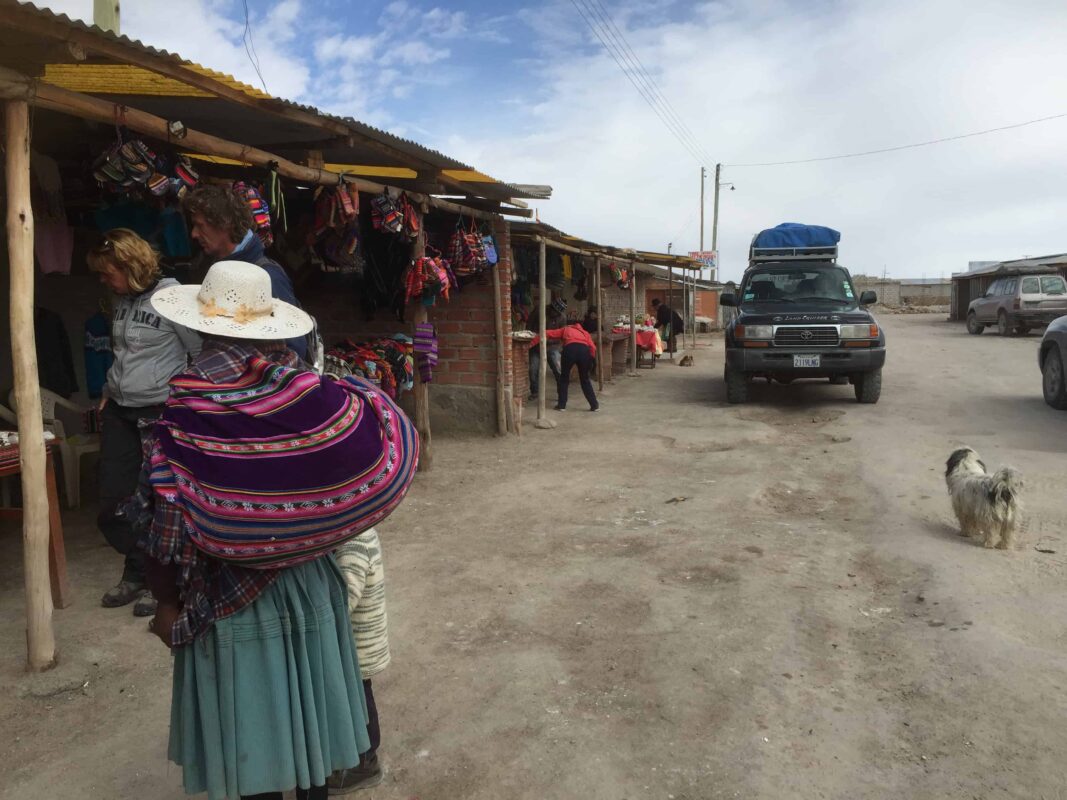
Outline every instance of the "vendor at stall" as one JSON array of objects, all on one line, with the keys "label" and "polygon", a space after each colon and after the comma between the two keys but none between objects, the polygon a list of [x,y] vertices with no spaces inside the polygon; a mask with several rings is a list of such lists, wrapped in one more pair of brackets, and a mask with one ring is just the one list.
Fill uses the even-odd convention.
[{"label": "vendor at stall", "polygon": [[545,337],[548,341],[562,341],[562,366],[560,375],[557,380],[558,396],[557,410],[566,410],[570,377],[573,367],[578,367],[580,381],[583,392],[590,406],[590,411],[598,411],[599,404],[590,378],[596,356],[596,346],[588,332],[578,322],[564,327],[546,330]]},{"label": "vendor at stall", "polygon": [[158,418],[169,395],[168,380],[185,369],[191,357],[200,352],[200,335],[155,313],[150,303],[153,294],[179,283],[172,278],[162,278],[158,253],[140,236],[127,228],[110,230],[100,244],[88,253],[89,268],[99,274],[100,280],[115,296],[111,335],[114,359],[108,373],[101,403],[101,445],[99,469],[100,529],[110,544],[126,557],[121,580],[102,596],[103,607],[120,607],[136,601],[133,614],[146,617],[154,613],[157,604],[145,587],[144,557],[131,536],[115,536],[110,520],[118,503],[135,492],[142,458],[140,426]]},{"label": "vendor at stall", "polygon": [[[251,211],[243,198],[227,186],[203,185],[192,190],[182,201],[183,209],[188,218],[192,237],[212,263],[223,261],[239,261],[254,264],[264,269],[270,275],[272,297],[300,308],[289,276],[281,265],[266,254],[263,243],[255,231],[254,220]],[[303,360],[307,361],[308,349],[306,336],[286,340],[286,344]]]},{"label": "vendor at stall", "polygon": [[581,323],[582,327],[590,334],[595,334],[602,327],[599,318],[597,306],[589,306]]},{"label": "vendor at stall", "polygon": [[655,326],[668,346],[669,351],[673,353],[675,349],[675,341],[678,333],[684,331],[684,321],[678,313],[657,298],[652,300],[652,304],[656,319]]}]

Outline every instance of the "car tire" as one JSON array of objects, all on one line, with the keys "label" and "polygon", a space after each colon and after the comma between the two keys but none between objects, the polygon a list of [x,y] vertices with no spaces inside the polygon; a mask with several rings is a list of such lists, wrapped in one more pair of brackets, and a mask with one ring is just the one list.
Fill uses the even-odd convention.
[{"label": "car tire", "polygon": [[856,400],[861,403],[870,404],[877,403],[880,397],[882,382],[882,370],[878,369],[868,372],[859,374],[854,380],[854,389]]},{"label": "car tire", "polygon": [[1016,326],[1015,331],[1016,335],[1023,336],[1028,335],[1030,331],[1030,327],[1026,325],[1020,324]]},{"label": "car tire", "polygon": [[1000,336],[1006,337],[1012,335],[1012,326],[1005,311],[998,312],[997,322],[998,332]]},{"label": "car tire", "polygon": [[979,323],[975,314],[972,310],[967,317],[966,324],[968,333],[972,335],[980,335],[984,330],[985,326]]},{"label": "car tire", "polygon": [[1065,368],[1062,355],[1057,345],[1053,344],[1047,350],[1042,361],[1042,384],[1044,400],[1050,407],[1061,410],[1067,410],[1067,379],[1065,379]]},{"label": "car tire", "polygon": [[742,372],[732,369],[727,365],[724,370],[724,379],[726,386],[727,402],[731,404],[741,404],[747,402],[749,389],[749,378]]}]

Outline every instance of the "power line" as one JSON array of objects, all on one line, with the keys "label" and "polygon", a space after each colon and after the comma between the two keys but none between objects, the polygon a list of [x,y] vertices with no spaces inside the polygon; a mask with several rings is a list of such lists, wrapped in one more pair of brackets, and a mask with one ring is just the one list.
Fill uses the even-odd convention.
[{"label": "power line", "polygon": [[259,78],[265,92],[269,93],[264,79],[261,70],[258,57],[256,53],[252,33],[248,3],[246,0],[243,2],[245,21],[245,26],[243,36],[243,41],[247,56],[250,62]]},{"label": "power line", "polygon": [[703,150],[691,131],[678,116],[632,49],[599,0],[581,0],[582,4],[590,17],[596,19],[593,30],[626,75],[647,100],[661,119],[700,164],[712,163],[712,159]]},{"label": "power line", "polygon": [[707,165],[714,162],[701,145],[692,131],[684,122],[673,105],[663,92],[656,81],[635,52],[624,34],[616,24],[604,4],[601,0],[583,0],[587,6],[592,5],[608,33],[612,35],[638,76],[642,77],[647,87],[662,108],[684,134],[692,146],[701,154]]},{"label": "power line", "polygon": [[624,75],[631,83],[651,109],[671,133],[693,158],[700,164],[705,164],[704,159],[697,150],[687,143],[683,135],[657,105],[652,97],[635,78],[625,66],[613,44],[609,43],[596,25],[577,0],[570,0],[587,25],[611,56]]},{"label": "power line", "polygon": [[723,165],[734,168],[743,167],[756,167],[792,165],[861,157],[929,146],[954,141],[1010,130],[1063,118],[1067,118],[1067,112],[984,130],[915,143],[860,152],[831,156],[794,160],[770,162],[731,164]]}]

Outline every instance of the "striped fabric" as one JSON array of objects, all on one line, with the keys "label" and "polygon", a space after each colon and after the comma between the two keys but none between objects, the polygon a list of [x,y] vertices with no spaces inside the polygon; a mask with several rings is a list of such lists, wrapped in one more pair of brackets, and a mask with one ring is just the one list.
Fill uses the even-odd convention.
[{"label": "striped fabric", "polygon": [[419,444],[412,424],[393,402],[373,386],[353,377],[339,382],[253,356],[238,379],[220,383],[189,374],[176,377],[157,432],[160,447],[152,464],[152,490],[181,507],[183,518],[197,547],[212,557],[250,567],[279,568],[315,558],[384,519],[403,499],[415,473]]},{"label": "striped fabric", "polygon": [[389,665],[391,657],[389,648],[383,563],[381,548],[377,532],[373,528],[339,546],[334,555],[346,582],[349,605],[349,614],[358,656],[362,678],[367,679],[381,672]]},{"label": "striped fabric", "polygon": [[415,326],[414,349],[422,383],[431,383],[433,370],[438,362],[438,340],[435,326],[431,323],[419,323]]}]

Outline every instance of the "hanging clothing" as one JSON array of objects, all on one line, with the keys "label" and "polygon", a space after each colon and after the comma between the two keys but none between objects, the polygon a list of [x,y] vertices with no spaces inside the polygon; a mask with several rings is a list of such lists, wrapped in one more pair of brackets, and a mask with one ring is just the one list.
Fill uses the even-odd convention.
[{"label": "hanging clothing", "polygon": [[164,256],[175,258],[191,258],[192,250],[191,245],[184,218],[179,209],[173,206],[169,206],[161,212],[159,222],[160,226],[161,252]]},{"label": "hanging clothing", "polygon": [[61,177],[57,161],[34,151],[31,157],[31,167],[34,180],[33,203],[34,215],[34,251],[39,266],[43,274],[70,274],[74,243],[74,232],[67,221]]},{"label": "hanging clothing", "polygon": [[86,380],[86,389],[90,398],[96,399],[102,396],[102,392],[107,380],[107,373],[114,359],[111,347],[110,323],[106,315],[98,311],[84,322],[84,361]]},{"label": "hanging clothing", "polygon": [[561,256],[563,276],[565,280],[570,281],[573,277],[573,273],[572,260],[570,254],[564,254]]},{"label": "hanging clothing", "polygon": [[34,322],[39,379],[42,387],[57,394],[66,399],[79,389],[74,367],[72,352],[68,335],[61,317],[55,312],[39,307],[35,309]]}]

